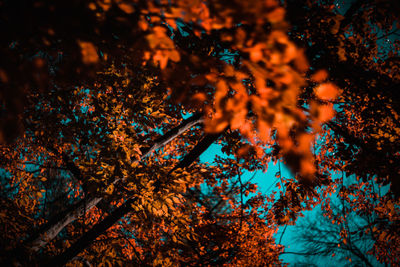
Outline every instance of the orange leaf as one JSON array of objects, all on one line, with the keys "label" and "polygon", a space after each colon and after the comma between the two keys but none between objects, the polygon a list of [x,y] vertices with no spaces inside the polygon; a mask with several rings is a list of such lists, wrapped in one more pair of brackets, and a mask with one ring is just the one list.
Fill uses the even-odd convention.
[{"label": "orange leaf", "polygon": [[219,80],[216,86],[217,86],[217,89],[215,95],[216,108],[220,108],[221,103],[222,99],[226,96],[229,90],[229,88],[227,84],[224,80]]},{"label": "orange leaf", "polygon": [[205,131],[209,133],[218,133],[225,129],[228,125],[228,121],[224,120],[226,119],[222,117],[221,118],[209,120],[206,120],[205,125]]},{"label": "orange leaf", "polygon": [[338,50],[338,52],[337,53],[340,61],[346,61],[347,59],[346,52],[344,48],[343,47],[339,47]]},{"label": "orange leaf", "polygon": [[331,104],[326,105],[322,105],[318,107],[318,120],[323,123],[328,121],[334,117],[335,112],[333,108],[333,104],[329,103]]},{"label": "orange leaf", "polygon": [[246,39],[246,34],[247,36],[246,30],[245,32],[242,28],[238,28],[236,31],[235,36],[237,42],[239,46],[242,46],[244,42]]},{"label": "orange leaf", "polygon": [[260,61],[263,57],[263,50],[262,52],[263,45],[261,44],[257,44],[257,45],[251,48],[249,48],[250,52],[250,59],[252,62],[256,62]]},{"label": "orange leaf", "polygon": [[314,136],[310,134],[304,133],[305,134],[301,134],[298,139],[298,143],[299,143],[298,147],[300,151],[305,152],[309,151],[311,146],[314,139]]},{"label": "orange leaf", "polygon": [[168,57],[163,53],[162,52],[161,50],[157,50],[156,54],[153,57],[153,59],[155,63],[159,62],[159,65],[161,69],[165,69],[167,65],[168,61]]},{"label": "orange leaf", "polygon": [[171,50],[173,51],[170,51],[168,55],[170,60],[175,61],[173,62],[178,62],[180,59],[180,54],[175,50]]},{"label": "orange leaf", "polygon": [[311,76],[311,80],[313,80],[315,82],[320,83],[324,81],[328,78],[328,74],[326,70],[319,70]]},{"label": "orange leaf", "polygon": [[268,124],[263,120],[259,119],[257,122],[258,124],[258,128],[259,136],[262,141],[266,143],[270,141],[270,128]]},{"label": "orange leaf", "polygon": [[271,12],[267,14],[267,18],[271,23],[275,23],[279,22],[283,20],[285,16],[285,10],[283,8],[279,7],[277,8],[276,8]]},{"label": "orange leaf", "polygon": [[331,83],[326,83],[319,85],[316,89],[315,87],[315,92],[318,97],[323,100],[331,100],[335,99],[338,95],[338,90],[336,86]]},{"label": "orange leaf", "polygon": [[239,157],[243,157],[243,156],[247,155],[250,149],[250,145],[246,144],[242,146],[236,151],[236,153]]},{"label": "orange leaf", "polygon": [[268,8],[276,7],[278,5],[278,1],[276,0],[265,0],[265,6]]},{"label": "orange leaf", "polygon": [[79,41],[78,42],[78,43],[81,48],[82,62],[85,64],[93,64],[98,62],[99,58],[95,47],[91,42]]},{"label": "orange leaf", "polygon": [[206,97],[205,93],[196,93],[196,94],[192,96],[192,100],[196,102],[200,102],[201,103],[207,100],[207,95]]},{"label": "orange leaf", "polygon": [[142,20],[141,19],[138,23],[139,28],[144,31],[145,31],[147,30],[149,25],[148,24],[146,21]]},{"label": "orange leaf", "polygon": [[214,132],[218,132],[216,133],[220,132],[225,129],[228,124],[229,123],[225,121],[221,121],[223,122],[218,123],[214,129]]},{"label": "orange leaf", "polygon": [[175,19],[166,19],[167,24],[173,28],[175,30],[177,29],[177,25]]},{"label": "orange leaf", "polygon": [[286,47],[284,59],[284,62],[287,63],[291,61],[297,57],[298,51],[295,45],[294,44],[289,42]]},{"label": "orange leaf", "polygon": [[125,3],[121,3],[118,5],[121,10],[128,14],[132,14],[135,11],[132,5]]},{"label": "orange leaf", "polygon": [[163,27],[159,26],[155,26],[153,29],[154,33],[155,33],[155,37],[160,38],[161,38],[165,37],[166,29]]},{"label": "orange leaf", "polygon": [[308,70],[309,66],[307,59],[304,54],[304,52],[300,50],[299,52],[298,50],[297,56],[294,60],[294,64],[297,69],[302,72],[306,72]]},{"label": "orange leaf", "polygon": [[230,122],[231,126],[231,129],[239,129],[244,122],[245,122],[247,111],[247,109],[242,109],[241,111],[237,112],[234,113],[233,117],[232,117]]},{"label": "orange leaf", "polygon": [[314,174],[316,170],[314,165],[312,161],[307,159],[302,159],[300,163],[301,164],[300,171],[301,175],[306,178],[310,178]]}]

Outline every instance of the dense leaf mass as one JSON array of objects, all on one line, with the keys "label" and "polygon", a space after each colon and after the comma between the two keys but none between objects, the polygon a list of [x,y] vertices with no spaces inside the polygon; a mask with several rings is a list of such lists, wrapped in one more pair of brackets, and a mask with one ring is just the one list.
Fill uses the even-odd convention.
[{"label": "dense leaf mass", "polygon": [[[391,0],[363,0],[345,1],[342,7],[337,1],[285,0],[244,1],[238,0],[94,0],[88,1],[68,0],[0,0],[0,19],[3,32],[0,42],[0,175],[1,197],[0,228],[1,262],[10,265],[187,266],[260,266],[285,265],[280,256],[286,250],[273,236],[281,225],[293,225],[304,210],[321,207],[324,222],[334,229],[333,246],[321,247],[313,227],[308,231],[311,247],[325,255],[350,251],[354,264],[371,264],[371,257],[384,264],[400,265],[400,127],[399,24],[400,4]],[[247,173],[266,172],[269,162],[282,162],[292,170],[292,177],[283,177],[280,170],[273,179],[280,180],[274,192],[261,192]],[[213,144],[218,144],[225,156],[217,155],[213,163],[202,163],[197,158]],[[360,220],[367,221],[354,229],[349,229]],[[332,194],[341,204],[331,205]]]}]

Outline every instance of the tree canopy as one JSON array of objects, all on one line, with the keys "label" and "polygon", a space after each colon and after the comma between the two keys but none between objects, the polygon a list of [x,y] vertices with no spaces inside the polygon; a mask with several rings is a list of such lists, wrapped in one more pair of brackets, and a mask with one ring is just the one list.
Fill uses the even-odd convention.
[{"label": "tree canopy", "polygon": [[[273,237],[280,226],[294,224],[303,211],[320,206],[323,214],[339,232],[335,242],[354,250],[350,241],[355,234],[370,244],[363,250],[381,263],[397,265],[400,257],[400,148],[399,3],[389,0],[363,0],[345,1],[341,7],[337,1],[288,0],[284,1],[162,0],[24,1],[0,0],[0,16],[2,27],[0,75],[1,89],[0,131],[1,225],[1,262],[13,265],[119,265],[148,266],[204,265],[263,266],[285,264],[279,257],[286,249]],[[282,161],[292,170],[292,177],[284,178],[278,172],[279,192],[264,194],[254,181],[242,178],[245,172],[267,171],[268,163]],[[214,163],[202,163],[197,158],[214,143],[219,144],[226,157],[216,156]],[[348,226],[354,214],[369,221],[353,232]],[[330,205],[332,193],[338,195],[342,202],[342,210]]]}]

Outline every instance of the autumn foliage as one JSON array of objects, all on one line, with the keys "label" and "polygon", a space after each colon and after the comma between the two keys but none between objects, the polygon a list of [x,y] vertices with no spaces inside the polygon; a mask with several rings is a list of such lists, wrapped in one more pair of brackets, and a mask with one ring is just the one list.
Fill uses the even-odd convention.
[{"label": "autumn foliage", "polygon": [[[190,0],[164,1],[117,0],[69,1],[4,1],[0,2],[0,18],[5,25],[0,50],[1,113],[0,122],[1,233],[1,262],[12,265],[51,265],[148,266],[206,265],[259,266],[284,265],[280,256],[286,249],[274,239],[279,226],[294,224],[303,211],[320,206],[325,217],[340,228],[339,239],[345,246],[354,235],[346,227],[348,214],[357,214],[370,220],[357,234],[370,236],[373,243],[367,252],[383,264],[399,264],[400,127],[399,76],[399,5],[391,1],[353,1],[339,8],[334,1],[271,0],[259,1]],[[261,192],[253,181],[243,178],[247,172],[267,171],[268,163],[282,161],[292,171],[292,177],[275,176],[280,182],[278,192]],[[225,157],[217,156],[213,163],[202,163],[197,159],[213,142],[219,145]],[[339,196],[344,208],[340,214],[329,205],[331,194]]]}]

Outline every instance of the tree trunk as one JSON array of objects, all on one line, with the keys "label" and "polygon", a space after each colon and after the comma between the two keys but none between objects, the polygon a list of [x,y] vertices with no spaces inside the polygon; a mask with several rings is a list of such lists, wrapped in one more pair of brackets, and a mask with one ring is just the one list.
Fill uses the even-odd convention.
[{"label": "tree trunk", "polygon": [[[98,204],[104,198],[100,197],[88,196],[67,210],[55,216],[43,227],[35,234],[25,242],[25,246],[32,252],[36,252],[50,241],[57,236],[60,231],[69,224],[78,218]],[[185,120],[179,125],[172,129],[164,135],[157,139],[153,145],[148,149],[142,151],[142,159],[147,157],[156,150],[166,145],[193,126],[202,122],[201,114],[196,114]],[[124,180],[115,179],[114,183]]]},{"label": "tree trunk", "polygon": [[[117,208],[112,212],[104,219],[91,228],[91,229],[80,237],[79,240],[72,245],[67,250],[51,259],[47,266],[62,266],[79,254],[83,250],[89,246],[95,239],[103,233],[114,224],[121,218],[129,213],[133,209],[132,206],[136,201],[136,197],[127,200],[124,204]],[[183,168],[188,166],[200,156],[221,134],[214,134],[206,135],[178,164],[178,165],[172,169]],[[155,186],[154,193],[160,192],[161,187],[159,184]]]},{"label": "tree trunk", "polygon": [[46,263],[46,266],[62,266],[66,264],[66,263],[73,258],[90,244],[94,240],[102,233],[104,232],[114,224],[122,217],[132,210],[132,205],[135,201],[136,197],[131,199],[127,200],[124,204],[117,208],[108,216],[103,220],[97,224],[84,234],[83,234],[81,238],[65,251],[51,259],[50,262]]},{"label": "tree trunk", "polygon": [[64,216],[57,216],[61,217],[58,221],[54,223],[43,229],[41,233],[34,239],[28,243],[29,250],[32,252],[37,252],[40,248],[44,247],[47,243],[57,236],[60,231],[66,226],[81,216],[83,216],[85,212],[91,209],[99,203],[103,199],[100,197],[88,197],[83,199],[73,206],[73,209],[70,209],[63,213]]}]

